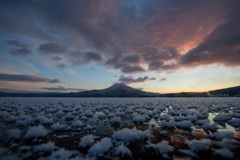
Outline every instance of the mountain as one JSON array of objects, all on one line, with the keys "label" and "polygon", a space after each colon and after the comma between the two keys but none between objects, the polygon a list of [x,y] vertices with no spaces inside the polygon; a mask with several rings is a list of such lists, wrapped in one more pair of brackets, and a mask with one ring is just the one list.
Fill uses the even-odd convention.
[{"label": "mountain", "polygon": [[162,95],[159,93],[145,92],[138,89],[133,89],[135,88],[130,87],[123,83],[115,83],[115,84],[111,86],[108,88],[100,90],[94,90],[78,92],[64,93],[56,93],[58,92],[50,93],[12,93],[0,92],[0,97],[156,97]]},{"label": "mountain", "polygon": [[130,87],[123,83],[115,83],[115,84],[106,89],[98,90],[84,91],[76,93],[69,93],[68,96],[70,97],[74,96],[73,97],[77,96],[75,97],[154,97],[162,95],[158,93],[145,92],[138,89],[133,89],[135,88]]},{"label": "mountain", "polygon": [[215,90],[210,91],[206,92],[189,92],[173,93],[163,94],[157,93],[147,92],[137,89],[130,87],[123,83],[116,83],[108,88],[100,90],[94,90],[78,92],[64,93],[55,92],[39,93],[12,93],[0,92],[0,97],[218,97],[227,96],[236,97],[240,97],[240,86],[234,87]]},{"label": "mountain", "polygon": [[214,90],[207,92],[211,95],[209,96],[235,96],[240,97],[240,86],[235,87],[226,88],[222,89]]}]

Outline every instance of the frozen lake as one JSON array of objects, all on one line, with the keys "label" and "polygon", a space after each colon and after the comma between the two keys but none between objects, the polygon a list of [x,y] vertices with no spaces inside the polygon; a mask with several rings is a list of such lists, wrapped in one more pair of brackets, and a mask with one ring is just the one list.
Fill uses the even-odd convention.
[{"label": "frozen lake", "polygon": [[200,159],[240,159],[240,115],[240,98],[0,98],[0,159],[109,159]]}]

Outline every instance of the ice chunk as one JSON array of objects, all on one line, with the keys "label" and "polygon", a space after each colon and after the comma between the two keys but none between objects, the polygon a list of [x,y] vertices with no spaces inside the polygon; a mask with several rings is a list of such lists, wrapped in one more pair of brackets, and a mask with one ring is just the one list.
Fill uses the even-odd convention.
[{"label": "ice chunk", "polygon": [[133,118],[133,122],[138,123],[143,123],[145,121],[145,117],[143,116],[137,116]]},{"label": "ice chunk", "polygon": [[71,126],[76,128],[80,127],[84,126],[83,125],[82,121],[78,120],[74,122],[73,122]]},{"label": "ice chunk", "polygon": [[138,130],[134,127],[133,129],[125,128],[121,130],[114,132],[113,137],[116,140],[127,142],[133,142],[137,140],[142,140],[146,138],[152,137],[153,136],[149,135],[148,131],[144,131]]},{"label": "ice chunk", "polygon": [[56,148],[58,147],[55,147],[54,143],[50,142],[47,142],[49,143],[37,145],[33,147],[33,152],[45,152],[43,153],[49,152],[47,153],[51,152],[50,153]]},{"label": "ice chunk", "polygon": [[217,132],[213,133],[210,137],[218,140],[225,138],[229,138],[229,139],[233,138],[234,133],[229,131],[224,131],[226,132]]},{"label": "ice chunk", "polygon": [[65,160],[70,159],[70,158],[72,155],[73,154],[69,151],[64,149],[60,149],[52,153],[49,157],[43,159],[50,160]]},{"label": "ice chunk", "polygon": [[234,158],[234,153],[232,152],[228,149],[226,148],[221,149],[215,150],[215,154],[220,156],[224,158]]},{"label": "ice chunk", "polygon": [[214,132],[218,129],[217,124],[213,123],[206,123],[202,126],[204,130],[209,130],[213,132]]},{"label": "ice chunk", "polygon": [[20,137],[21,131],[18,129],[10,129],[12,130],[8,130],[6,133],[8,138],[11,139],[19,139]]},{"label": "ice chunk", "polygon": [[232,149],[236,148],[235,142],[231,139],[227,139],[226,138],[222,139],[219,143],[218,141],[217,144],[218,146],[223,148]]},{"label": "ice chunk", "polygon": [[198,140],[194,139],[190,141],[188,140],[185,141],[185,142],[192,151],[196,152],[201,151],[208,150],[212,144],[210,140],[206,139]]},{"label": "ice chunk", "polygon": [[199,156],[197,154],[190,150],[180,150],[178,151],[184,154],[195,158],[199,158]]},{"label": "ice chunk", "polygon": [[120,123],[121,119],[120,121],[120,117],[114,117],[110,119],[109,122],[113,124],[116,123]]},{"label": "ice chunk", "polygon": [[89,135],[82,137],[80,143],[79,141],[78,147],[83,148],[90,146],[94,143],[94,139],[92,135]]},{"label": "ice chunk", "polygon": [[146,148],[151,148],[155,150],[157,154],[161,154],[164,158],[168,158],[168,153],[173,151],[174,149],[175,148],[171,146],[167,143],[169,142],[164,140],[159,143],[157,144],[152,144],[150,143],[149,145],[145,145]]},{"label": "ice chunk", "polygon": [[37,118],[40,123],[44,125],[53,123],[53,120],[51,119],[49,119],[43,116],[40,116]]},{"label": "ice chunk", "polygon": [[229,124],[235,127],[240,127],[240,119],[232,119],[228,121]]},{"label": "ice chunk", "polygon": [[212,119],[215,121],[226,121],[231,119],[232,118],[232,114],[218,114],[217,116]]},{"label": "ice chunk", "polygon": [[121,145],[120,145],[115,149],[114,153],[115,155],[120,156],[122,157],[127,156],[131,157],[132,155],[132,153],[122,142]]},{"label": "ice chunk", "polygon": [[185,129],[190,129],[190,128],[192,125],[191,121],[183,121],[181,122],[177,122],[176,125],[178,128]]},{"label": "ice chunk", "polygon": [[60,131],[65,129],[65,125],[62,125],[58,123],[56,123],[52,125],[51,128],[52,130],[56,131]]},{"label": "ice chunk", "polygon": [[171,116],[167,115],[169,114],[165,114],[160,117],[161,120],[170,121],[171,120]]},{"label": "ice chunk", "polygon": [[41,125],[40,125],[36,127],[30,127],[24,137],[25,139],[36,138],[43,137],[47,135],[47,132],[45,128]]},{"label": "ice chunk", "polygon": [[89,150],[88,153],[93,156],[103,156],[104,153],[108,152],[111,147],[113,146],[111,142],[111,139],[109,138],[104,138],[102,139],[98,142],[93,145]]}]

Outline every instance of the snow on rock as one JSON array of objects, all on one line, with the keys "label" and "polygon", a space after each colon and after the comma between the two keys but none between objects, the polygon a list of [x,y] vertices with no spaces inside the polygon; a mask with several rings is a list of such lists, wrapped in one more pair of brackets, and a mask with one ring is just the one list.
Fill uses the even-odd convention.
[{"label": "snow on rock", "polygon": [[93,145],[89,150],[88,153],[91,155],[96,157],[97,156],[99,157],[104,155],[104,153],[107,153],[112,146],[113,146],[111,142],[111,138],[104,138],[102,139],[98,142]]},{"label": "snow on rock", "polygon": [[229,138],[229,139],[233,138],[234,133],[229,131],[224,131],[226,132],[216,132],[211,135],[210,138],[214,138],[215,139],[220,140],[224,138]]},{"label": "snow on rock", "polygon": [[189,140],[185,140],[185,142],[192,151],[196,152],[201,151],[208,150],[212,144],[210,140],[206,139],[204,139],[198,140],[194,139],[190,141]]},{"label": "snow on rock", "polygon": [[234,158],[234,153],[228,149],[226,148],[221,149],[215,150],[214,154],[215,152],[215,154],[220,156],[224,158]]},{"label": "snow on rock", "polygon": [[8,138],[11,139],[19,139],[20,137],[21,131],[18,129],[11,129],[6,132]]},{"label": "snow on rock", "polygon": [[93,135],[87,135],[83,137],[82,136],[80,143],[79,141],[78,147],[83,148],[85,148],[91,146],[94,142],[94,140]]},{"label": "snow on rock", "polygon": [[41,137],[45,137],[47,134],[47,130],[41,125],[40,125],[36,127],[30,127],[24,137],[26,139],[37,138]]},{"label": "snow on rock", "polygon": [[150,143],[149,145],[145,145],[146,148],[151,148],[155,150],[157,154],[161,154],[163,157],[164,158],[169,158],[168,153],[173,151],[174,149],[175,148],[171,146],[167,143],[169,142],[164,140],[162,141],[157,144],[152,144]]},{"label": "snow on rock", "polygon": [[132,153],[122,142],[121,145],[120,145],[115,149],[114,154],[118,156],[124,157],[125,156],[131,157],[132,155]]},{"label": "snow on rock", "polygon": [[113,137],[114,140],[128,142],[133,142],[138,140],[142,140],[146,138],[153,137],[147,132],[149,131],[144,131],[138,130],[134,127],[133,129],[125,128],[121,130],[114,132]]},{"label": "snow on rock", "polygon": [[56,124],[51,125],[51,129],[55,131],[60,131],[65,129],[65,125],[62,125],[58,123],[54,123]]}]

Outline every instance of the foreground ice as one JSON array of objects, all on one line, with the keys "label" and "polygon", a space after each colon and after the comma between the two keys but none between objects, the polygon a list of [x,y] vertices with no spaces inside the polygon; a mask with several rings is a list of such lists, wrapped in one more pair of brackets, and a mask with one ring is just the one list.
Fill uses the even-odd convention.
[{"label": "foreground ice", "polygon": [[191,158],[196,159],[240,159],[239,151],[240,147],[240,98],[0,98],[0,159],[70,159],[74,160],[83,159],[145,159],[149,160],[154,159],[187,159]]}]

